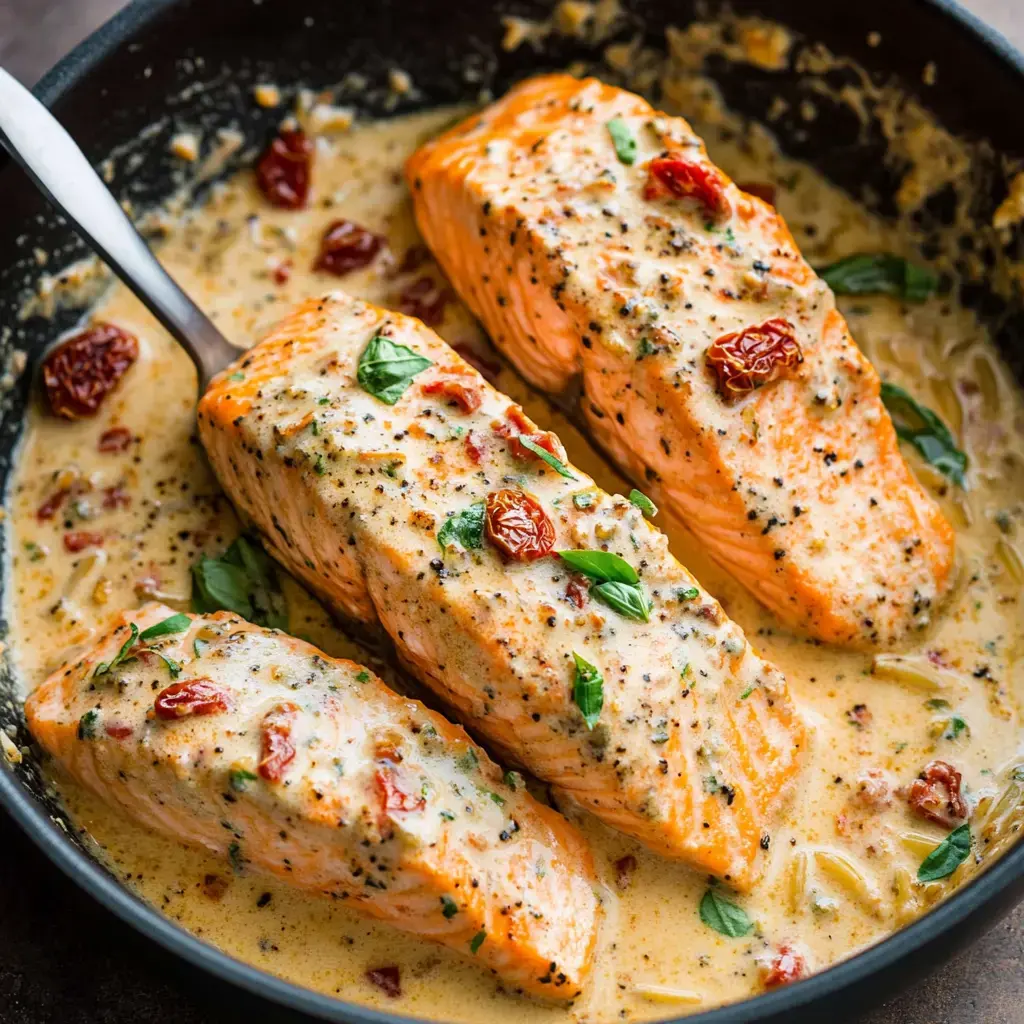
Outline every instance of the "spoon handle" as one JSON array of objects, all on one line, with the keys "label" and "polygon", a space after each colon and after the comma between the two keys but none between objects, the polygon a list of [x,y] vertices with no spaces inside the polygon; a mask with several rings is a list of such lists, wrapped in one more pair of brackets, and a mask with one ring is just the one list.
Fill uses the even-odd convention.
[{"label": "spoon handle", "polygon": [[134,293],[189,354],[197,368],[201,393],[213,376],[240,354],[165,271],[69,134],[40,101],[0,67],[0,142],[50,201],[72,224],[77,232]]}]

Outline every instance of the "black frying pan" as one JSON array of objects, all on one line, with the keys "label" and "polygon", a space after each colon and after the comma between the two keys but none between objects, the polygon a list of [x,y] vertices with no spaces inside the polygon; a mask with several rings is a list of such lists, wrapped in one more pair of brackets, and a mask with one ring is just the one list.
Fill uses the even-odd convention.
[{"label": "black frying pan", "polygon": [[[500,51],[502,13],[544,17],[549,5],[543,0],[509,0],[491,7],[440,0],[378,0],[371,4],[342,4],[337,0],[137,0],[49,73],[36,89],[96,163],[167,114],[167,124],[132,149],[143,157],[135,173],[114,179],[114,189],[141,209],[166,197],[175,183],[167,144],[176,119],[205,131],[228,125],[241,128],[252,148],[260,145],[279,116],[251,103],[251,85],[268,78],[284,86],[336,84],[351,69],[367,75],[372,87],[354,99],[367,115],[384,115],[387,70],[397,65],[410,72],[421,93],[405,101],[405,108],[473,99],[483,85],[497,94],[523,74],[594,57],[583,43],[560,42],[540,56],[525,48],[509,55]],[[959,244],[979,248],[988,263],[1000,257],[980,235],[1007,190],[1005,159],[1024,156],[1024,136],[1015,113],[1024,108],[1024,59],[950,0],[858,0],[850,5],[808,0],[735,0],[733,8],[782,21],[804,42],[821,41],[867,68],[879,82],[896,79],[930,108],[951,131],[992,144],[978,149],[972,175],[972,212],[980,231]],[[844,1017],[936,965],[1004,914],[1024,893],[1024,844],[1019,846],[931,913],[872,949],[805,981],[745,1003],[686,1019],[691,1024],[731,1021],[819,1021]],[[314,994],[235,961],[186,933],[130,893],[53,819],[62,813],[47,795],[37,762],[30,756],[14,768],[0,758],[0,801],[50,859],[116,914],[172,952],[257,996],[324,1019],[389,1024],[398,1018]],[[52,215],[16,167],[0,158],[0,361],[17,348],[33,357],[77,317],[69,311],[60,322],[16,319],[20,301],[39,273],[31,254],[37,246],[52,252],[51,268],[83,255],[82,246]],[[885,161],[886,143],[876,124],[860,125],[839,106],[808,124],[785,118],[773,125],[787,151],[815,165],[843,187],[890,214],[901,168]],[[794,70],[772,72],[722,63],[709,68],[732,108],[762,120],[774,96],[783,95],[796,110],[809,82]],[[988,320],[1005,355],[1024,383],[1024,311],[976,281],[965,286],[962,297]],[[695,16],[695,0],[625,0],[627,38],[641,31],[651,45],[659,45],[666,24],[684,24]],[[0,419],[0,474],[6,482],[27,404],[29,372],[6,398]],[[0,722],[22,746],[29,744],[8,663],[0,671]],[[266,1018],[266,1004],[223,999],[227,987],[212,983],[229,1019]],[[924,238],[950,215],[941,194],[919,213]],[[87,907],[56,926],[85,931]],[[931,61],[939,68],[937,83],[922,87],[921,71]],[[1024,257],[1024,236],[1017,234],[1005,248],[1017,259]],[[0,1018],[17,1005],[4,993]],[[156,1020],[157,1007],[139,1008],[139,1016]],[[197,80],[208,87],[182,95],[181,90]],[[872,48],[866,38],[880,30],[884,42]],[[95,983],[117,998],[108,977]],[[179,973],[160,958],[155,970]],[[68,907],[54,904],[52,912],[67,917]]]}]

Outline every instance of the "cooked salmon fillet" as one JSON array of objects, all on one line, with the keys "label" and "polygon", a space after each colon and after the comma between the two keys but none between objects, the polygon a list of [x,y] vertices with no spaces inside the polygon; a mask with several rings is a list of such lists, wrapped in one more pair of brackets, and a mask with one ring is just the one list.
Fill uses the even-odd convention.
[{"label": "cooked salmon fillet", "polygon": [[[413,671],[502,755],[570,794],[606,823],[637,838],[656,851],[748,888],[757,877],[776,813],[799,769],[805,733],[781,673],[756,655],[735,625],[668,551],[666,539],[627,499],[602,493],[584,473],[568,465],[558,440],[535,425],[420,321],[334,293],[301,305],[210,387],[199,406],[199,433],[224,488],[276,557],[328,603],[358,619],[382,624]],[[604,560],[591,577],[570,570],[563,549]]]},{"label": "cooked salmon fillet", "polygon": [[357,910],[470,956],[522,991],[554,1000],[578,995],[593,957],[598,913],[592,858],[583,839],[560,815],[529,797],[520,777],[502,772],[460,729],[416,701],[400,697],[369,671],[349,661],[332,659],[307,643],[251,624],[229,613],[190,617],[154,603],[122,616],[114,629],[78,660],[57,671],[30,696],[25,709],[34,738],[81,784],[147,827],[230,859],[234,869],[266,872],[291,885],[346,901]]},{"label": "cooked salmon fillet", "polygon": [[527,80],[494,104],[420,148],[406,165],[419,228],[448,277],[498,345],[529,381],[558,394],[581,376],[582,408],[594,437],[636,481],[646,480],[723,565],[783,621],[824,641],[866,647],[889,644],[927,623],[949,583],[954,557],[954,531],[903,461],[891,421],[879,397],[879,378],[852,338],[830,290],[803,260],[782,218],[765,202],[740,190],[714,165],[686,120],[661,114],[640,97],[594,80],[556,74]]}]

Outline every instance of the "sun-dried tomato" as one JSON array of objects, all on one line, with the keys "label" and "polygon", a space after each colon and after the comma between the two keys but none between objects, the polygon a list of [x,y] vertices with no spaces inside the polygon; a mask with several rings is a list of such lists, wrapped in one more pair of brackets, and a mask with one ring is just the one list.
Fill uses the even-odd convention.
[{"label": "sun-dried tomato", "polygon": [[56,415],[69,419],[94,416],[104,399],[138,357],[138,341],[134,336],[112,324],[99,323],[63,342],[48,355],[42,365],[43,381],[51,409]]},{"label": "sun-dried tomato", "polygon": [[117,453],[124,452],[131,445],[133,438],[131,430],[123,426],[117,426],[104,431],[100,436],[98,442],[98,450],[102,453]]},{"label": "sun-dried tomato", "polygon": [[429,276],[422,276],[403,289],[398,298],[397,307],[404,314],[416,317],[428,326],[437,326],[443,323],[445,308],[452,297],[452,292]]},{"label": "sun-dried tomato", "polygon": [[275,264],[271,272],[271,277],[274,283],[278,285],[285,285],[289,280],[291,275],[292,265],[291,260],[284,260]]},{"label": "sun-dried tomato", "polygon": [[330,223],[322,238],[320,251],[314,265],[314,269],[328,272],[338,276],[343,276],[355,270],[360,269],[370,264],[385,245],[386,239],[351,221],[341,219]]},{"label": "sun-dried tomato", "polygon": [[783,943],[778,948],[771,960],[762,970],[762,983],[765,988],[772,988],[791,983],[805,977],[807,973],[807,965],[804,956],[787,943]]},{"label": "sun-dried tomato", "polygon": [[496,382],[501,371],[501,365],[495,361],[488,359],[482,355],[471,345],[467,343],[457,343],[452,347],[464,360],[472,366],[492,385]]},{"label": "sun-dried tomato", "polygon": [[104,542],[104,537],[101,533],[89,531],[70,531],[64,534],[63,543],[65,550],[71,553],[78,553],[90,547],[101,547]]},{"label": "sun-dried tomato", "polygon": [[615,861],[614,865],[616,873],[616,885],[621,890],[625,890],[630,886],[633,875],[637,868],[637,860],[634,855],[630,854],[622,857]]},{"label": "sun-dried tomato", "polygon": [[38,508],[36,512],[36,518],[40,521],[47,521],[54,517],[70,494],[70,488],[61,488],[48,497]]},{"label": "sun-dried tomato", "polygon": [[738,187],[744,192],[759,198],[768,204],[774,206],[777,190],[775,185],[767,182],[746,182],[742,183],[738,183]]},{"label": "sun-dried tomato", "polygon": [[227,892],[230,882],[221,876],[212,874],[205,874],[201,889],[205,896],[215,902],[219,902]]},{"label": "sun-dried tomato", "polygon": [[206,716],[231,710],[233,703],[229,693],[207,676],[171,684],[159,693],[154,703],[154,711],[157,717],[171,721],[190,716]]},{"label": "sun-dried tomato", "polygon": [[783,318],[773,318],[759,325],[749,326],[741,331],[721,336],[706,351],[706,361],[716,374],[720,393],[727,399],[733,399],[751,391],[778,377],[786,370],[800,364],[804,358],[792,324]]},{"label": "sun-dried tomato", "polygon": [[880,769],[868,769],[857,778],[857,788],[854,793],[854,797],[858,802],[872,811],[879,810],[892,804],[892,799],[889,783]]},{"label": "sun-dried tomato", "polygon": [[430,257],[430,252],[424,245],[418,244],[413,244],[406,251],[403,256],[402,260],[397,269],[397,273],[402,274],[411,273],[419,269]]},{"label": "sun-dried tomato", "polygon": [[648,165],[648,176],[643,197],[648,200],[666,197],[677,198],[693,198],[701,204],[706,214],[717,220],[727,218],[731,212],[731,206],[727,197],[725,180],[714,167],[688,160],[679,156],[653,158]]},{"label": "sun-dried tomato", "polygon": [[567,457],[564,449],[556,435],[547,431],[536,431],[526,418],[519,406],[513,405],[506,410],[506,422],[493,425],[494,433],[507,440],[507,450],[512,457],[521,461],[540,460],[538,455],[520,443],[520,438],[525,437],[533,443],[553,455],[564,463]]},{"label": "sun-dried tomato", "polygon": [[907,792],[907,801],[913,811],[926,819],[949,828],[968,818],[968,808],[961,794],[961,773],[948,763],[940,760],[933,760],[927,764],[918,778],[914,780]]},{"label": "sun-dried tomato", "polygon": [[365,974],[368,981],[380,989],[389,997],[396,998],[401,996],[400,971],[398,966],[382,966],[368,969]]},{"label": "sun-dried tomato", "polygon": [[131,495],[127,491],[122,483],[112,486],[103,489],[103,506],[105,509],[112,510],[119,508],[126,508],[130,506],[132,501]]},{"label": "sun-dried tomato", "polygon": [[104,730],[107,735],[116,739],[124,739],[133,735],[133,727],[125,723],[115,722],[110,722],[105,725]]},{"label": "sun-dried tomato", "polygon": [[570,576],[567,584],[565,593],[566,599],[578,609],[583,609],[586,605],[588,601],[589,589],[589,584],[586,578],[578,574],[574,574]]},{"label": "sun-dried tomato", "polygon": [[283,776],[286,768],[296,757],[296,747],[292,741],[291,736],[300,708],[292,702],[283,702],[272,707],[264,717],[261,726],[261,758],[257,770],[261,776],[269,781],[279,781]]},{"label": "sun-dried tomato", "polygon": [[423,385],[421,389],[424,395],[441,395],[447,400],[458,405],[463,413],[470,413],[479,408],[482,402],[482,397],[479,387],[470,382],[464,381],[455,376],[445,376]]},{"label": "sun-dried tomato", "polygon": [[481,462],[486,449],[479,435],[476,431],[470,430],[466,435],[464,442],[465,450],[472,461],[477,464]]},{"label": "sun-dried tomato", "polygon": [[393,763],[383,763],[378,768],[375,775],[375,781],[381,800],[382,810],[389,812],[411,812],[422,810],[426,805],[426,801],[422,794],[409,793],[401,788]]},{"label": "sun-dried tomato", "polygon": [[265,196],[273,205],[284,208],[297,209],[305,206],[309,192],[313,154],[313,144],[301,129],[281,130],[262,155],[256,166],[257,183]]},{"label": "sun-dried tomato", "polygon": [[489,540],[506,557],[515,561],[532,561],[548,555],[554,547],[555,533],[554,526],[537,499],[532,495],[518,490],[502,489],[488,494],[486,502],[486,533]]}]

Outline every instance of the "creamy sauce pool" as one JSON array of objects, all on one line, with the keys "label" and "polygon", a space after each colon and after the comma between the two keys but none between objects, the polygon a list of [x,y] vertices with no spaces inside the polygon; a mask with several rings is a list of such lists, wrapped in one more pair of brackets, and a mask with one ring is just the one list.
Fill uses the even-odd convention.
[{"label": "creamy sauce pool", "polygon": [[[916,868],[944,831],[910,816],[903,801],[872,811],[856,798],[861,775],[881,770],[892,787],[908,784],[929,760],[942,757],[963,771],[981,851],[992,849],[980,824],[1004,788],[1020,749],[1019,707],[1023,634],[1018,603],[1024,576],[1016,538],[1024,499],[1024,479],[1009,451],[1019,442],[1024,413],[1020,393],[974,316],[939,297],[912,308],[886,298],[841,301],[856,339],[882,374],[940,412],[970,456],[970,491],[960,493],[918,460],[913,463],[958,530],[959,583],[929,630],[898,653],[914,657],[907,680],[873,676],[871,656],[834,650],[783,632],[739,585],[708,561],[682,524],[659,514],[673,551],[742,626],[764,656],[782,668],[814,734],[805,776],[775,837],[767,876],[742,903],[756,926],[746,938],[728,939],[700,923],[698,905],[708,879],[657,857],[569,806],[561,807],[586,833],[608,888],[597,964],[585,993],[570,1007],[553,1007],[505,994],[494,978],[449,951],[416,941],[326,900],[297,894],[278,882],[232,871],[228,864],[133,826],[61,776],[53,779],[73,821],[129,885],[182,926],[247,962],[310,988],[388,1010],[443,1020],[602,1021],[675,1015],[759,992],[757,958],[783,939],[804,945],[816,970],[861,949],[914,917],[978,867],[969,861],[947,883],[916,884]],[[104,629],[115,612],[151,597],[188,609],[191,565],[201,553],[220,554],[240,528],[194,437],[195,375],[189,359],[119,284],[92,313],[138,335],[141,357],[92,422],[67,423],[33,408],[9,504],[13,534],[12,643],[27,691]],[[405,156],[452,118],[451,110],[363,126],[319,140],[310,208],[295,212],[270,208],[245,172],[215,190],[209,202],[177,227],[159,251],[163,263],[236,344],[248,346],[296,300],[339,286],[386,307],[424,274],[440,280],[432,262],[402,273],[402,257],[418,240],[400,172]],[[810,263],[818,266],[855,251],[905,251],[907,243],[809,170],[778,155],[762,133],[744,134],[718,115],[710,122],[694,121],[715,160],[736,180],[777,184],[777,203]],[[324,227],[341,216],[387,236],[393,257],[339,280],[311,270]],[[608,491],[628,494],[630,488],[567,420],[505,368],[496,385],[563,439],[571,459]],[[316,602],[289,580],[290,629],[332,653],[380,667],[372,654],[336,626]],[[468,313],[452,300],[438,333],[498,361]],[[391,1000],[366,980],[366,969],[392,963],[401,968],[403,995]],[[53,492],[78,482],[82,493],[50,521],[39,521],[36,511]],[[64,535],[75,528],[103,532],[104,547],[78,555],[64,551]],[[137,440],[123,453],[99,453],[98,437],[114,425],[128,426]],[[997,812],[1011,814],[986,836],[1016,828],[1014,781]],[[637,870],[621,886],[615,862],[634,856]]]}]

